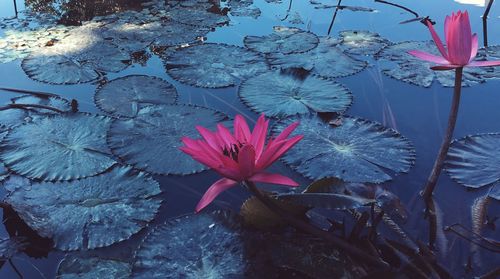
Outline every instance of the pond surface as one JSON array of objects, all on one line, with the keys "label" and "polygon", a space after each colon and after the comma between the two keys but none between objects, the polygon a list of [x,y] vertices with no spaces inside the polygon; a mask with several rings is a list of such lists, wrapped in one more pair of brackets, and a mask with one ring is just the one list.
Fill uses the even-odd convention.
[{"label": "pond surface", "polygon": [[[303,114],[301,131],[311,143],[308,148],[297,148],[271,167],[272,171],[290,177],[301,184],[300,191],[316,179],[333,176],[352,182],[372,182],[397,195],[409,213],[407,221],[399,224],[413,241],[428,242],[428,222],[423,219],[424,207],[419,194],[431,169],[445,130],[453,89],[449,87],[453,77],[434,73],[419,64],[405,69],[390,59],[406,41],[430,41],[428,29],[418,21],[399,24],[415,16],[396,7],[368,0],[345,1],[348,7],[338,11],[329,36],[328,32],[337,1],[330,0],[306,1],[222,1],[219,7],[199,1],[142,1],[69,1],[60,7],[59,1],[18,1],[19,18],[15,20],[13,1],[3,0],[0,4],[0,42],[0,87],[56,94],[69,101],[77,100],[79,113],[48,114],[41,109],[18,116],[19,109],[6,110],[0,121],[3,140],[0,157],[12,172],[1,191],[4,198],[19,214],[3,211],[5,226],[0,226],[0,238],[9,239],[26,232],[30,226],[53,241],[29,235],[30,246],[13,255],[12,261],[24,278],[55,278],[60,261],[67,257],[58,274],[90,269],[125,279],[133,266],[134,277],[150,278],[157,266],[165,274],[180,273],[172,277],[217,278],[244,270],[242,260],[227,260],[227,253],[241,257],[240,229],[219,228],[212,237],[203,225],[224,222],[233,217],[206,214],[199,217],[171,219],[184,214],[191,214],[206,189],[220,177],[177,151],[182,136],[194,137],[194,125],[212,127],[241,113],[253,126],[261,111],[274,118],[274,129],[280,130],[297,113]],[[480,231],[483,236],[499,241],[499,234],[494,225],[500,211],[498,199],[480,199],[498,190],[498,165],[488,159],[476,168],[480,177],[493,177],[483,187],[471,190],[457,183],[468,179],[461,170],[442,173],[434,198],[438,213],[437,259],[455,277],[479,276],[500,265],[500,253],[477,247],[452,232],[443,232],[444,227],[459,224],[471,229],[479,220],[491,220]],[[498,71],[470,73],[466,79],[454,138],[500,132],[500,81]],[[436,29],[442,34],[444,17],[458,10],[468,9],[473,31],[477,33],[482,47],[482,15],[487,1],[410,0],[397,2],[436,22]],[[181,273],[178,268],[189,266],[199,246],[214,253],[229,270],[208,270],[204,273]],[[238,211],[249,195],[242,187],[235,187],[219,196],[205,211],[220,209]],[[490,11],[488,37],[490,46],[500,45],[500,13],[496,2]],[[320,121],[315,112],[347,114],[340,121],[340,129],[313,130]],[[294,267],[295,261],[282,258],[274,263],[286,277],[299,274],[322,278],[322,274]],[[308,154],[331,152],[331,158],[350,152],[359,152],[364,159],[337,161],[306,160]],[[69,102],[54,97],[41,103],[70,112]],[[339,142],[325,151],[318,147],[323,135],[338,137]],[[17,273],[8,262],[0,269],[0,278],[18,278]],[[499,152],[494,139],[478,144],[485,154]],[[6,104],[23,94],[1,89],[0,102]],[[360,34],[375,37],[364,47],[358,40],[351,44],[346,38]],[[292,75],[283,75],[269,68],[290,67],[303,69]],[[290,97],[287,90],[299,81],[310,86]],[[116,262],[87,262],[81,259],[93,256],[120,260]],[[56,141],[71,140],[73,153],[62,151]],[[157,255],[161,241],[171,242],[167,255]],[[308,99],[300,103],[280,103],[283,98]],[[265,185],[266,190],[287,192],[283,188]],[[489,205],[483,218],[478,203]],[[136,95],[121,97],[123,93],[132,88]],[[426,47],[422,44],[409,44],[410,49]],[[166,268],[157,258],[168,257]],[[86,278],[96,278],[99,273],[88,273]],[[123,166],[111,167],[117,159]],[[492,48],[500,60],[500,49]],[[94,218],[99,225],[85,222]],[[133,191],[129,185],[142,185]],[[216,248],[220,242],[227,250]],[[72,257],[81,257],[77,265]],[[344,42],[337,41],[343,33]]]}]

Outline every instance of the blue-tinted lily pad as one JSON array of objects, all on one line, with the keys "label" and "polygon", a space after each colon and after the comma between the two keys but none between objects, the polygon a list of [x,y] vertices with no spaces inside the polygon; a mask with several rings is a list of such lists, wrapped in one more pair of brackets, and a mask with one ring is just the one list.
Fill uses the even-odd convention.
[{"label": "blue-tinted lily pad", "polygon": [[203,165],[193,160],[178,148],[182,146],[181,137],[197,138],[199,135],[195,128],[198,125],[215,130],[216,124],[228,118],[223,114],[207,108],[183,105],[155,105],[139,109],[135,118],[124,120],[115,120],[111,126],[108,135],[108,143],[113,152],[123,160],[139,169],[158,174],[191,174],[207,169]]},{"label": "blue-tinted lily pad", "polygon": [[26,122],[32,121],[27,110],[19,108],[7,108],[9,109],[0,110],[0,126],[10,128],[18,126]]},{"label": "blue-tinted lily pad", "polygon": [[478,188],[492,184],[500,181],[500,134],[484,134],[469,136],[453,141],[449,150],[445,168],[452,179],[467,187],[474,188]]},{"label": "blue-tinted lily pad", "polygon": [[361,71],[367,67],[367,63],[353,58],[343,52],[338,46],[339,41],[335,39],[327,37],[321,37],[320,42],[317,47],[307,52],[284,55],[280,53],[273,53],[269,54],[268,59],[269,63],[276,68],[287,69],[302,69],[309,71],[313,74],[326,78],[337,78],[352,75]]},{"label": "blue-tinted lily pad", "polygon": [[341,39],[341,42],[339,46],[344,52],[355,55],[373,55],[379,52],[383,48],[390,44],[389,41],[381,37],[379,34],[367,31],[351,30],[346,31],[341,31],[339,35]]},{"label": "blue-tinted lily pad", "polygon": [[493,198],[499,201],[500,201],[500,184],[495,184],[497,185],[492,186],[488,195],[488,196]]},{"label": "blue-tinted lily pad", "polygon": [[153,76],[135,75],[131,75],[110,81],[97,89],[94,99],[98,107],[109,115],[128,117],[134,117],[140,109],[148,105],[167,104],[171,104],[176,102],[177,92],[174,86],[165,80]]},{"label": "blue-tinted lily pad", "polygon": [[[63,112],[70,112],[72,109],[71,104],[68,100],[61,97],[55,96],[48,96],[45,98],[32,95],[25,95],[17,97],[11,99],[13,104],[30,105],[41,105],[51,107]],[[53,110],[41,108],[33,107],[29,107],[31,111],[35,111],[39,113],[47,114],[51,114],[58,113]]]},{"label": "blue-tinted lily pad", "polygon": [[268,70],[268,67],[263,56],[255,52],[236,46],[221,44],[206,43],[180,49],[171,53],[165,60],[165,65],[168,73],[175,79],[183,83],[195,86],[213,88],[220,88],[235,85],[241,81]]},{"label": "blue-tinted lily pad", "polygon": [[[390,45],[377,54],[377,58],[383,62],[381,68],[383,73],[395,79],[403,81],[412,84],[425,87],[430,87],[433,81],[436,80],[442,85],[446,87],[454,87],[454,71],[435,71],[429,68],[436,65],[432,63],[423,61],[409,54],[408,51],[413,50],[418,50],[428,52],[436,55],[440,55],[433,41],[408,41]],[[476,67],[465,67],[462,82],[462,86],[469,86],[475,84],[484,82],[488,69]]]},{"label": "blue-tinted lily pad", "polygon": [[116,162],[111,158],[111,152],[106,143],[106,132],[111,122],[111,118],[81,113],[65,114],[38,118],[29,123],[16,127],[7,135],[1,145],[0,158],[9,169],[32,179],[39,179],[48,181],[77,179],[95,175],[103,172]]},{"label": "blue-tinted lily pad", "polygon": [[127,262],[115,259],[108,259],[102,257],[67,255],[59,265],[57,273],[57,279],[97,279],[95,278],[103,279],[126,279],[130,278],[131,272],[131,264]]},{"label": "blue-tinted lily pad", "polygon": [[93,249],[106,246],[125,240],[146,226],[148,222],[152,220],[160,207],[161,201],[155,197],[161,193],[158,183],[145,173],[139,173],[132,171],[130,167],[115,167],[110,172],[92,177],[69,182],[52,183],[48,182],[34,183],[29,187],[20,187],[9,193],[6,200],[18,214],[24,222],[41,236],[53,239],[55,247],[64,251]]},{"label": "blue-tinted lily pad", "polygon": [[273,28],[274,32],[265,36],[246,36],[244,39],[244,43],[247,48],[260,52],[268,54],[269,53],[280,53],[287,54],[305,52],[315,48],[319,42],[319,38],[313,33],[296,28],[277,26]]},{"label": "blue-tinted lily pad", "polygon": [[169,18],[175,21],[185,24],[203,27],[212,27],[221,26],[227,24],[230,20],[228,16],[223,13],[218,13],[218,11],[214,10],[214,4],[211,4],[210,8],[205,8],[209,5],[204,4],[200,6],[184,7],[174,8],[168,11]]},{"label": "blue-tinted lily pad", "polygon": [[296,119],[290,118],[279,122],[273,129],[275,133],[282,130],[293,122],[299,120],[300,124],[293,134],[305,136],[301,141],[283,156],[283,161],[305,176],[312,179],[319,179],[327,177],[335,177],[350,182],[365,182],[380,183],[391,179],[390,171],[397,173],[408,172],[415,159],[414,149],[410,142],[394,130],[384,127],[378,123],[362,119],[350,117],[344,117],[332,124],[326,123],[316,116],[309,116]]},{"label": "blue-tinted lily pad", "polygon": [[190,215],[171,220],[155,228],[145,239],[136,252],[132,278],[242,278],[247,267],[244,257],[245,252],[242,236],[232,217],[218,211],[217,213],[207,214]]},{"label": "blue-tinted lily pad", "polygon": [[258,18],[261,14],[261,10],[257,7],[254,5],[254,1],[252,0],[229,0],[228,4],[230,9],[230,14],[233,16]]},{"label": "blue-tinted lily pad", "polygon": [[290,75],[284,74],[279,72],[268,72],[258,76],[250,78],[242,83],[239,90],[239,94],[243,101],[254,110],[260,113],[264,113],[270,117],[276,117],[280,118],[298,114],[308,114],[311,112],[334,112],[341,113],[347,109],[352,103],[352,96],[348,89],[336,82],[324,79],[314,76],[309,76],[304,79],[296,78]]},{"label": "blue-tinted lily pad", "polygon": [[11,258],[22,251],[28,245],[25,238],[20,237],[13,237],[15,238],[1,239],[0,240],[0,260],[10,259]]}]

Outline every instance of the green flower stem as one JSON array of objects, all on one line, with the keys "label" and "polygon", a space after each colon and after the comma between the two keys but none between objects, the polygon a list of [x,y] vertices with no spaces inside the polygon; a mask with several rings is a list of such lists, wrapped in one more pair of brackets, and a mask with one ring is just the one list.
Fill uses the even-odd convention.
[{"label": "green flower stem", "polygon": [[425,199],[429,199],[431,197],[434,190],[437,184],[437,181],[442,170],[448,151],[452,138],[457,118],[460,100],[462,80],[463,67],[461,67],[456,69],[455,76],[454,94],[450,111],[446,133],[444,137],[437,157],[424,189],[422,195]]}]

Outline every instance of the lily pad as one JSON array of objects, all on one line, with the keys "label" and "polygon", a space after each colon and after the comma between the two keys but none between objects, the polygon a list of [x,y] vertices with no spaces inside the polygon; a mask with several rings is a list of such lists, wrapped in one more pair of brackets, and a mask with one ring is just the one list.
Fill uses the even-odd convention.
[{"label": "lily pad", "polygon": [[[168,16],[173,20],[185,24],[203,27],[213,27],[226,25],[230,20],[226,14],[222,13],[217,13],[219,12],[212,9],[208,9],[192,7],[187,8],[183,7],[181,8],[175,8],[168,11]],[[214,6],[212,3],[212,7]]]},{"label": "lily pad", "polygon": [[[72,109],[71,104],[68,100],[61,97],[55,96],[49,96],[45,98],[40,97],[32,95],[25,95],[17,97],[11,99],[13,104],[32,105],[42,105],[51,107],[59,110],[63,112],[70,112]],[[45,114],[53,114],[58,112],[47,109],[32,107],[30,110]]]},{"label": "lily pad", "polygon": [[350,30],[346,31],[341,31],[339,35],[342,41],[339,46],[343,51],[349,54],[358,55],[373,55],[377,53],[386,46],[390,44],[389,41],[381,37],[379,34],[367,31]]},{"label": "lily pad", "polygon": [[15,238],[1,239],[0,240],[0,260],[10,259],[11,258],[25,249],[28,244],[25,238],[21,237],[13,237]]},{"label": "lily pad", "polygon": [[[19,108],[7,108],[9,109],[0,110],[0,127],[12,128],[20,125],[26,122],[30,122],[32,120],[31,119],[27,110]],[[0,128],[0,131],[2,132],[6,129]]]},{"label": "lily pad", "polygon": [[268,70],[264,57],[259,54],[249,50],[236,46],[221,44],[205,43],[207,44],[195,45],[180,49],[171,53],[165,60],[165,65],[168,73],[175,79],[183,83],[199,87],[216,88],[226,87],[235,85],[241,81]]},{"label": "lily pad", "polygon": [[239,95],[243,101],[247,105],[257,112],[264,113],[268,116],[281,118],[298,114],[308,114],[312,112],[333,112],[342,113],[352,104],[352,96],[349,90],[339,83],[314,76],[307,76],[304,80],[278,72],[268,72],[258,76],[250,78],[242,83],[239,89]]},{"label": "lily pad", "polygon": [[0,158],[8,168],[31,179],[39,179],[49,181],[78,179],[102,173],[116,163],[111,157],[111,152],[106,143],[106,132],[111,122],[110,118],[102,116],[80,113],[72,114],[66,114],[37,118],[32,122],[16,127],[7,135],[1,145]]},{"label": "lily pad", "polygon": [[234,217],[220,212],[209,214],[190,215],[177,218],[160,225],[149,234],[136,252],[132,278],[242,278],[247,266],[244,256],[244,245],[240,230],[235,225]]},{"label": "lily pad", "polygon": [[283,161],[305,176],[315,180],[327,177],[336,177],[348,182],[365,182],[380,183],[391,179],[390,171],[397,173],[408,172],[415,160],[415,153],[413,147],[408,140],[395,131],[375,122],[346,116],[331,123],[326,123],[316,116],[308,116],[296,119],[290,118],[280,122],[272,129],[276,133],[282,130],[293,122],[299,120],[300,124],[293,134],[305,136],[300,142],[283,156]]},{"label": "lily pad", "polygon": [[165,80],[153,76],[135,75],[130,75],[113,80],[98,88],[94,98],[96,105],[103,111],[110,115],[120,117],[134,117],[140,109],[148,105],[167,104],[171,104],[176,102],[177,92],[174,86]]},{"label": "lily pad", "polygon": [[156,174],[177,174],[182,175],[196,173],[206,169],[203,165],[193,160],[179,149],[182,145],[181,138],[185,136],[192,138],[198,137],[198,133],[194,127],[198,125],[214,130],[218,122],[226,120],[226,116],[221,113],[206,108],[184,105],[155,105],[139,109],[136,117],[128,120],[115,120],[111,126],[108,135],[108,143],[114,154],[135,167]]},{"label": "lily pad", "polygon": [[[435,71],[429,68],[436,65],[432,63],[423,61],[409,54],[408,51],[413,50],[418,50],[428,52],[436,55],[440,55],[433,41],[408,41],[390,45],[385,48],[375,56],[383,62],[381,68],[383,73],[395,79],[412,84],[425,87],[430,87],[433,81],[436,80],[442,85],[446,87],[454,87],[454,71]],[[484,82],[488,69],[477,67],[466,67],[463,74],[462,85],[467,86]]]},{"label": "lily pad", "polygon": [[334,78],[343,77],[355,74],[361,71],[367,67],[367,63],[356,59],[346,54],[338,47],[339,41],[335,39],[327,37],[320,37],[320,42],[317,47],[307,52],[284,55],[280,53],[272,53],[268,55],[268,60],[271,65],[277,68],[286,69],[303,69],[321,77],[326,78]]},{"label": "lily pad", "polygon": [[131,264],[117,259],[108,259],[100,257],[67,255],[59,265],[56,278],[59,279],[93,279],[97,278],[104,279],[126,279],[130,278],[131,272]]},{"label": "lily pad", "polygon": [[317,207],[322,208],[339,210],[354,209],[373,204],[375,200],[368,199],[341,194],[327,193],[302,193],[298,194],[285,194],[279,195],[279,199],[296,204],[308,207],[313,208]]},{"label": "lily pad", "polygon": [[500,185],[498,184],[497,184],[493,186],[492,187],[488,195],[489,195],[489,197],[493,198],[499,201],[500,201]]},{"label": "lily pad", "polygon": [[93,249],[106,246],[125,240],[146,226],[148,222],[152,220],[160,207],[161,201],[155,197],[161,193],[158,183],[145,173],[139,173],[132,171],[130,167],[115,167],[110,172],[93,177],[67,182],[52,183],[48,182],[33,183],[31,187],[21,187],[9,193],[6,200],[25,222],[41,236],[53,239],[55,247],[64,251]]},{"label": "lily pad", "polygon": [[247,48],[260,52],[268,54],[271,53],[280,53],[287,54],[305,52],[315,48],[319,42],[319,38],[313,33],[296,28],[280,26],[273,27],[274,32],[265,36],[246,36],[244,39],[244,43]]},{"label": "lily pad", "polygon": [[261,14],[261,10],[257,7],[254,5],[254,1],[252,0],[229,0],[230,13],[232,16],[247,17],[258,18]]},{"label": "lily pad", "polygon": [[496,183],[500,181],[500,134],[494,133],[492,134],[482,134],[469,136],[453,141],[449,149],[445,168],[452,179],[467,187],[474,188],[478,188]]}]

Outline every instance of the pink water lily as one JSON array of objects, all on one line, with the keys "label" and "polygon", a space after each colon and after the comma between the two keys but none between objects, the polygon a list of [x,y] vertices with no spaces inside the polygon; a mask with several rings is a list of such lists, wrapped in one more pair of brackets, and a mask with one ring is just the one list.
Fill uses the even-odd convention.
[{"label": "pink water lily", "polygon": [[438,66],[430,67],[434,70],[449,70],[464,67],[475,67],[496,66],[500,66],[500,61],[473,61],[477,54],[478,50],[478,38],[476,34],[472,34],[468,12],[464,12],[458,11],[458,12],[446,17],[444,27],[446,43],[446,48],[443,44],[430,21],[427,21],[428,28],[439,51],[442,56],[437,56],[429,53],[417,50],[408,51],[408,53],[420,59],[438,64]]},{"label": "pink water lily", "polygon": [[288,138],[300,123],[296,122],[287,127],[282,133],[275,138],[269,139],[267,145],[265,143],[267,135],[269,122],[263,115],[260,116],[252,132],[242,116],[236,115],[234,122],[234,133],[220,123],[217,127],[217,131],[213,132],[201,126],[196,127],[203,139],[193,139],[186,137],[181,138],[184,145],[180,149],[197,161],[209,167],[224,177],[210,186],[196,207],[196,212],[200,211],[214,200],[219,194],[243,181],[259,182],[285,185],[294,187],[299,185],[294,181],[286,176],[266,172],[265,169],[272,164],[282,155],[302,139],[301,135]]}]

